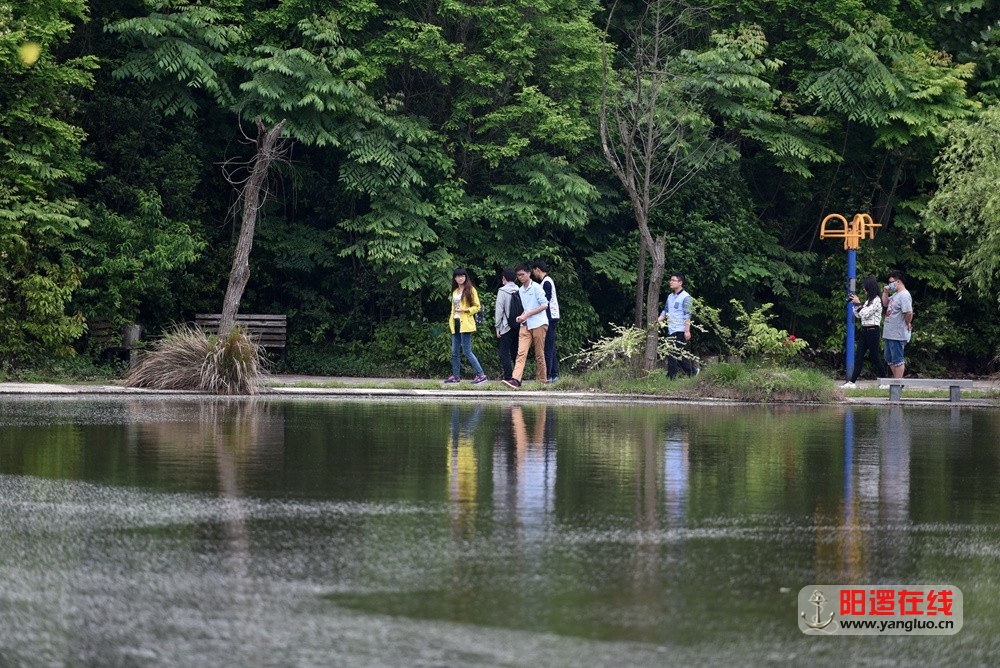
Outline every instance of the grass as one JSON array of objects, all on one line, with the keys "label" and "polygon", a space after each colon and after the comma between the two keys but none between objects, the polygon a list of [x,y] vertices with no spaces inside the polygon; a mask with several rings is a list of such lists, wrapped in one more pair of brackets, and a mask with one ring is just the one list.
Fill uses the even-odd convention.
[{"label": "grass", "polygon": [[683,398],[719,398],[758,403],[777,402],[833,402],[842,396],[827,375],[814,370],[736,363],[721,363],[705,367],[699,375],[693,378],[680,377],[671,381],[661,369],[645,374],[628,373],[612,369],[598,370],[567,379],[559,384],[559,389],[594,390],[618,394],[634,394],[668,396]]},{"label": "grass", "polygon": [[826,374],[813,369],[778,367],[753,364],[720,363],[705,368],[696,379],[698,392],[703,396],[713,396],[751,402],[832,402],[844,396]]},{"label": "grass", "polygon": [[[704,368],[701,374],[693,378],[681,377],[671,381],[661,368],[648,373],[619,369],[599,369],[576,374],[562,376],[559,382],[549,385],[531,381],[525,382],[522,389],[539,391],[594,392],[622,395],[642,395],[694,399],[705,398],[720,398],[758,403],[777,402],[834,402],[844,397],[829,376],[820,371],[738,363],[720,363]],[[414,379],[383,383],[359,381],[353,387],[376,388],[444,390],[458,392],[474,390],[508,392],[515,391],[495,381],[479,385],[466,381],[456,385],[446,385],[439,381]],[[302,387],[351,387],[343,383],[316,384],[297,383]]]},{"label": "grass", "polygon": [[48,383],[61,384],[109,384],[120,380],[127,369],[127,363],[123,361],[107,362],[96,362],[84,355],[75,355],[41,362],[30,368],[6,369],[0,368],[0,382]]}]

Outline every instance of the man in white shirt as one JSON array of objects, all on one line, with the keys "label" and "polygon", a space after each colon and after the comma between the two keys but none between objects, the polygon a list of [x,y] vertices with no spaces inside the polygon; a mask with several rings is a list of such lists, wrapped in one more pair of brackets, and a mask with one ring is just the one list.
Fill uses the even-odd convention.
[{"label": "man in white shirt", "polygon": [[547,264],[542,260],[536,260],[532,266],[534,277],[541,285],[548,301],[547,315],[549,324],[544,345],[546,367],[548,376],[546,382],[550,383],[558,381],[558,357],[556,351],[556,331],[560,316],[559,304],[554,282],[547,270]]},{"label": "man in white shirt", "polygon": [[513,388],[520,388],[529,348],[534,345],[536,364],[536,378],[544,382],[547,378],[544,346],[548,323],[546,312],[548,301],[540,285],[532,281],[528,264],[522,263],[515,266],[515,276],[520,285],[518,292],[524,311],[516,319],[520,326],[518,353],[512,377],[503,381],[507,385]]}]

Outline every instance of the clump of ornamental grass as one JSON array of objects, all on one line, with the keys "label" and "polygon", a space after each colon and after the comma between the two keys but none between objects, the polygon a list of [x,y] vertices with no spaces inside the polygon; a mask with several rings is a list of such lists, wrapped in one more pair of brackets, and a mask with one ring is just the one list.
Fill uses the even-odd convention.
[{"label": "clump of ornamental grass", "polygon": [[261,348],[249,336],[243,328],[235,327],[225,338],[206,334],[199,328],[181,324],[154,343],[128,375],[125,382],[127,386],[153,389],[198,391],[224,395],[256,394],[261,386],[265,369],[265,362]]}]

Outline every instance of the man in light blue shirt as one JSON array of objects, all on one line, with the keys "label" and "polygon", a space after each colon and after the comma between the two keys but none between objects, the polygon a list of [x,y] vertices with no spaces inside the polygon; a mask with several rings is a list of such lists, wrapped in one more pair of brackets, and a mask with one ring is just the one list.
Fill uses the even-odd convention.
[{"label": "man in light blue shirt", "polygon": [[[684,276],[678,272],[670,275],[669,283],[671,291],[666,300],[664,308],[658,318],[659,322],[667,321],[668,336],[676,341],[678,349],[683,349],[691,339],[691,297],[684,289]],[[683,356],[669,355],[668,360],[667,372],[670,379],[675,379],[679,367],[689,376],[697,375],[697,371],[691,361]]]},{"label": "man in light blue shirt", "polygon": [[548,326],[546,311],[549,303],[541,286],[531,280],[531,269],[525,262],[515,266],[515,278],[520,285],[518,292],[524,312],[515,319],[521,325],[518,340],[518,352],[512,377],[503,381],[507,385],[513,388],[521,387],[521,381],[526,363],[529,347],[534,346],[536,365],[536,378],[544,383],[547,379],[544,345]]}]

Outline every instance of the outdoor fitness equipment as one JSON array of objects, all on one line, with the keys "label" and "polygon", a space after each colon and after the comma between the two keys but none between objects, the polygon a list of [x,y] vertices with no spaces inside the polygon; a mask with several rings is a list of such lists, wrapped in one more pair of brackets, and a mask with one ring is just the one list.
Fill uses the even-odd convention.
[{"label": "outdoor fitness equipment", "polygon": [[[875,228],[882,226],[874,222],[872,218],[868,213],[857,213],[850,222],[842,215],[834,213],[826,216],[821,223],[820,239],[837,238],[844,238],[844,248],[847,252],[847,274],[846,341],[846,376],[849,380],[853,371],[855,347],[855,333],[853,323],[854,314],[849,295],[856,293],[856,251],[861,239],[874,239]],[[829,221],[840,221],[842,227],[827,227]]]}]

